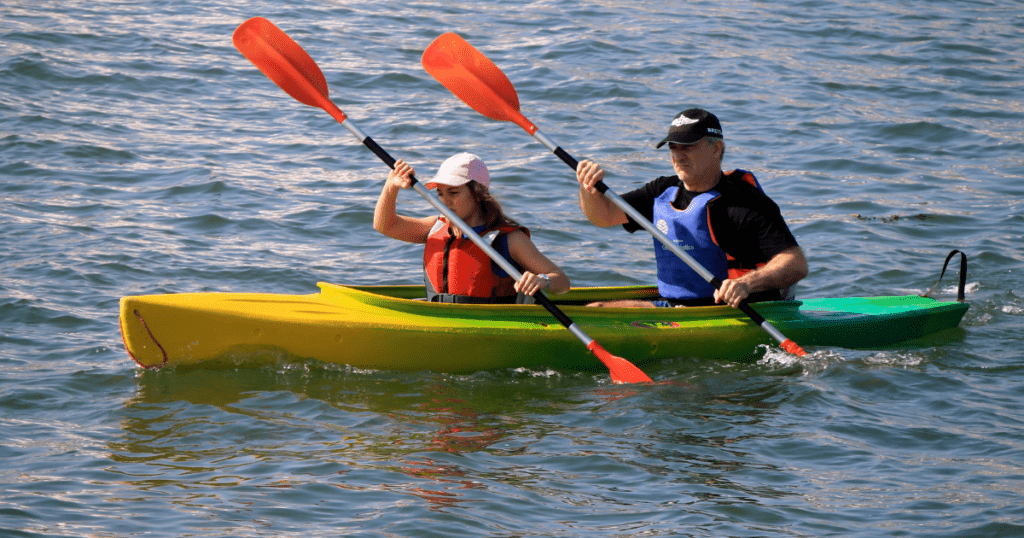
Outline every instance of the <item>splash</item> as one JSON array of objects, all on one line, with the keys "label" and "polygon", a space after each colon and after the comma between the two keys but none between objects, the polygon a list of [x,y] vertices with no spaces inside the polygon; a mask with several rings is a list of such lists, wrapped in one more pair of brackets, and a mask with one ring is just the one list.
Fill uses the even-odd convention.
[{"label": "splash", "polygon": [[774,346],[759,346],[759,352],[763,350],[764,355],[756,364],[780,369],[793,368],[801,368],[804,375],[810,375],[822,372],[832,365],[839,363],[844,363],[848,361],[846,357],[836,351],[825,349],[809,352],[804,356],[798,356],[794,355]]}]

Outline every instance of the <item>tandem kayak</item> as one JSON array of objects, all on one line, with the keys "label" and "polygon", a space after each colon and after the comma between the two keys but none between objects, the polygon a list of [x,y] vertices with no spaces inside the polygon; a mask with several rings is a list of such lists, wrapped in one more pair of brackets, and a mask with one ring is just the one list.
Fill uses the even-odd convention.
[{"label": "tandem kayak", "polygon": [[[309,359],[366,369],[460,373],[484,370],[542,366],[562,370],[597,371],[603,365],[542,307],[535,305],[484,305],[431,303],[422,301],[424,286],[347,286],[319,282],[319,293],[304,295],[205,292],[122,297],[120,304],[120,327],[129,356],[143,368],[211,363],[233,364],[268,354],[278,357]],[[594,300],[657,298],[657,288],[647,286],[578,288],[553,298],[568,316],[608,351],[639,365],[661,358],[676,357],[740,359],[757,357],[759,346],[772,344],[771,338],[740,311],[726,306],[679,308],[601,308],[584,306]],[[897,296],[830,298],[756,303],[750,306],[788,337],[802,346],[825,346],[858,349],[888,348],[957,327],[970,306],[963,301],[949,302],[913,295]]]}]

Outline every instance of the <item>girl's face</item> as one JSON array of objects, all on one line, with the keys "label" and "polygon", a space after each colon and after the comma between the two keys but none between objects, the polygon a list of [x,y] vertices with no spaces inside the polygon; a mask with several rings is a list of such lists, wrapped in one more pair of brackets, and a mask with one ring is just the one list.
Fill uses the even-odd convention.
[{"label": "girl's face", "polygon": [[484,224],[483,217],[479,202],[474,196],[468,183],[460,186],[437,185],[437,192],[440,199],[449,209],[470,226],[476,226]]}]

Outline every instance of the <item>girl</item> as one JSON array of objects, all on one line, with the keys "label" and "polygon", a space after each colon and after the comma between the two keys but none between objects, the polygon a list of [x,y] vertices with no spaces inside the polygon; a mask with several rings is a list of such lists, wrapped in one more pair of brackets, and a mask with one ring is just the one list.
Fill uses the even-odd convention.
[{"label": "girl", "polygon": [[523,274],[517,283],[488,258],[487,254],[473,243],[443,216],[416,218],[396,214],[396,201],[398,190],[410,188],[413,168],[400,159],[388,176],[375,209],[374,228],[387,236],[407,242],[425,244],[424,261],[427,300],[439,302],[478,303],[498,303],[533,302],[524,298],[542,290],[559,295],[570,289],[570,281],[561,269],[539,252],[529,237],[529,231],[504,214],[500,205],[489,193],[489,172],[480,157],[467,153],[460,153],[449,158],[442,164],[435,178],[424,184],[427,189],[437,188],[439,198],[452,212],[478,233]]}]

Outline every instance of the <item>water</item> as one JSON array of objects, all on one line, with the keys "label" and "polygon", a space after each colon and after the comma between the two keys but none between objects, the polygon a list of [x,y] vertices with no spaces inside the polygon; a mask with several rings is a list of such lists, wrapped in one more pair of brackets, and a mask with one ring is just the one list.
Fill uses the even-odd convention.
[{"label": "water", "polygon": [[[9,2],[0,9],[0,535],[16,537],[125,536],[1024,536],[1024,435],[1022,429],[1024,303],[1019,289],[1024,262],[1021,12],[1019,2],[704,2],[649,4],[623,1],[453,2]],[[752,169],[781,206],[812,267],[799,292],[803,297],[921,293],[935,282],[945,253],[956,247],[969,253],[968,313],[957,333],[921,347],[876,351],[818,349],[801,361],[771,350],[757,364],[672,358],[644,368],[663,385],[611,386],[606,375],[504,370],[463,376],[352,370],[304,361],[265,362],[237,367],[139,371],[120,344],[116,302],[124,295],[202,291],[314,292],[316,281],[364,284],[417,282],[419,250],[373,232],[371,212],[387,169],[324,112],[292,101],[230,45],[236,25],[255,15],[268,17],[300,43],[322,67],[336,103],[393,155],[410,160],[425,178],[452,152],[471,150],[490,163],[498,197],[578,286],[651,283],[650,237],[591,227],[577,211],[572,172],[516,126],[482,118],[421,70],[420,53],[441,32],[456,31],[495,61],[516,85],[524,114],[576,157],[602,161],[612,188],[621,193],[669,170],[666,154],[652,149],[673,114],[695,104],[716,112],[725,124],[728,166]],[[398,203],[410,215],[431,213],[415,193],[403,193]],[[955,278],[947,277],[943,297],[953,298]]]}]

